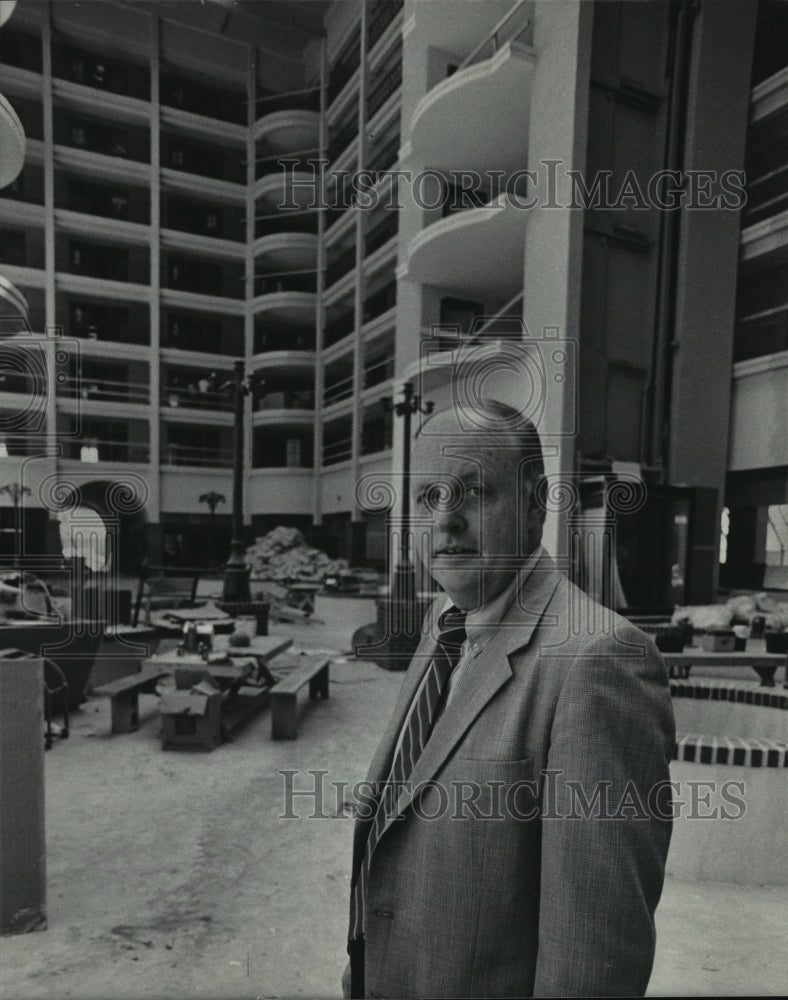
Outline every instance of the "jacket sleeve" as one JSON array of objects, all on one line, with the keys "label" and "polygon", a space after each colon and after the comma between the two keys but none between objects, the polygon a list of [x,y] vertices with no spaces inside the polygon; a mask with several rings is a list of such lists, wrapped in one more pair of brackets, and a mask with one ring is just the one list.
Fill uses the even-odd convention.
[{"label": "jacket sleeve", "polygon": [[607,637],[589,641],[588,650],[573,660],[558,696],[543,787],[539,941],[534,992],[535,996],[637,996],[646,992],[655,950],[654,911],[660,898],[671,831],[669,769],[675,734],[667,675],[659,653],[642,633],[626,628],[626,639],[640,644],[638,652]]}]

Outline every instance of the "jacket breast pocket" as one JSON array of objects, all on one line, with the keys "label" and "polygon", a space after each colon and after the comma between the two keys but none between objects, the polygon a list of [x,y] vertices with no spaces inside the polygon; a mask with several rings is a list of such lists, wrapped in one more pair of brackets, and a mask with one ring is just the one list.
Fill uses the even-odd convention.
[{"label": "jacket breast pocket", "polygon": [[509,815],[529,816],[537,800],[538,790],[535,775],[535,764],[533,756],[511,760],[500,760],[454,757],[440,776],[444,795],[450,804],[452,817],[457,820],[488,820],[494,822],[505,821]]}]

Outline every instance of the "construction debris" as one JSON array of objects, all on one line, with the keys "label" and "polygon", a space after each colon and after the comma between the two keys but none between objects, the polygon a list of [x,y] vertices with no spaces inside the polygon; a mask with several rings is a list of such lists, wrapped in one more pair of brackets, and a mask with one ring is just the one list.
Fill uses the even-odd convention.
[{"label": "construction debris", "polygon": [[327,554],[318,549],[310,547],[302,533],[294,528],[279,526],[256,540],[247,550],[246,557],[252,568],[252,580],[271,581],[285,584],[298,581],[320,584],[325,576],[349,568],[345,559],[331,560]]}]

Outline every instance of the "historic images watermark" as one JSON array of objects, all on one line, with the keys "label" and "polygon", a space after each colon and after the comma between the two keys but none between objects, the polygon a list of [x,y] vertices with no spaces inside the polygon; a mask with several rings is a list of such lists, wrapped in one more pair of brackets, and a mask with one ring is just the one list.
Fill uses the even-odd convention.
[{"label": "historic images watermark", "polygon": [[601,779],[588,788],[583,782],[568,777],[561,769],[544,769],[537,777],[506,781],[495,779],[480,781],[456,779],[446,781],[404,782],[351,782],[333,779],[326,781],[329,771],[322,769],[282,769],[278,772],[283,780],[280,819],[372,819],[380,808],[393,823],[403,818],[398,806],[405,800],[416,817],[427,822],[445,819],[459,822],[469,820],[507,821],[637,821],[686,819],[691,820],[741,820],[747,811],[745,782],[737,779],[725,780],[660,781],[645,790],[630,780],[623,784]]},{"label": "historic images watermark", "polygon": [[631,169],[617,177],[612,170],[599,170],[591,174],[567,167],[560,159],[539,160],[538,167],[513,171],[452,169],[444,171],[430,168],[419,170],[331,170],[328,158],[280,158],[284,179],[284,197],[277,207],[282,210],[325,209],[341,210],[354,206],[368,211],[378,208],[401,210],[407,196],[421,209],[454,212],[491,205],[504,198],[518,210],[552,209],[625,211],[723,210],[739,211],[746,203],[746,176],[743,170],[662,169],[643,177]]}]

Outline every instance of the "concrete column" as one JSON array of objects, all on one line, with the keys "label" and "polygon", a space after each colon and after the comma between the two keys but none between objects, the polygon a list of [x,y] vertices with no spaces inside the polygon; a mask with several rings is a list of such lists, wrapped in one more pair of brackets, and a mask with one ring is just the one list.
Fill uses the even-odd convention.
[{"label": "concrete column", "polygon": [[46,928],[46,849],[45,836],[43,694],[43,660],[34,658],[21,658],[14,660],[0,659],[0,799],[2,806],[0,813],[0,934],[18,934]]}]

